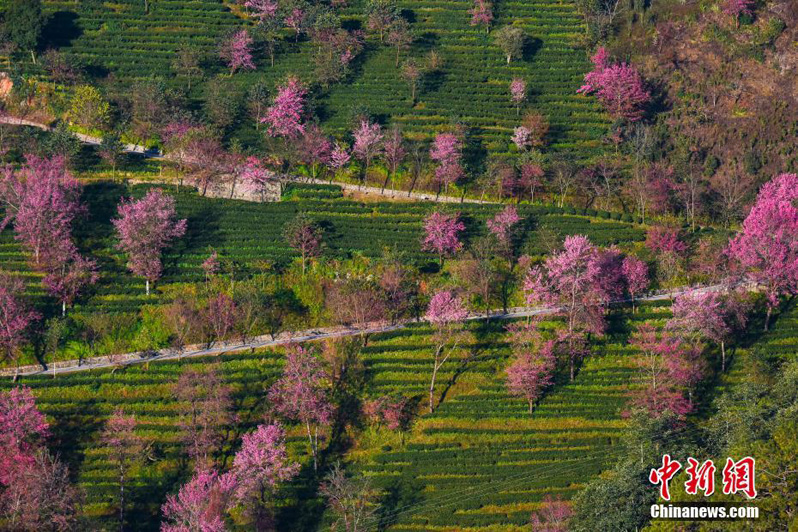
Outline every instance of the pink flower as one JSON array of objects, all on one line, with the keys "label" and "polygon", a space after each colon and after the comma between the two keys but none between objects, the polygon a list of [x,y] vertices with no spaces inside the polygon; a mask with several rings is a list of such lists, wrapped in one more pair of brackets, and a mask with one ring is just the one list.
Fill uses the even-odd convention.
[{"label": "pink flower", "polygon": [[297,78],[292,76],[283,84],[277,88],[277,94],[272,105],[267,110],[266,115],[261,121],[269,125],[269,134],[273,136],[282,136],[292,139],[299,137],[305,130],[302,121],[307,90]]}]

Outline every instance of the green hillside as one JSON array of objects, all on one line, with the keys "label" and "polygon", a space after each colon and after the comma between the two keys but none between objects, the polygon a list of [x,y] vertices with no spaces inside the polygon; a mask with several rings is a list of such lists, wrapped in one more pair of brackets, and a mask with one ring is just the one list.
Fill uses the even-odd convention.
[{"label": "green hillside", "polygon": [[[352,105],[364,106],[383,121],[401,123],[409,135],[426,139],[455,119],[470,127],[473,149],[499,153],[508,152],[509,138],[519,119],[509,97],[508,84],[513,77],[524,77],[530,90],[529,107],[546,115],[551,123],[550,139],[555,149],[575,151],[581,157],[595,152],[608,124],[595,101],[575,93],[587,68],[585,51],[577,47],[584,26],[574,0],[538,0],[530,2],[497,2],[494,28],[512,23],[523,28],[529,38],[523,59],[508,65],[486,31],[469,25],[471,2],[401,0],[397,3],[413,26],[417,39],[408,55],[420,59],[432,48],[441,54],[445,63],[443,73],[423,82],[416,106],[412,105],[408,88],[395,64],[395,51],[370,37],[349,78],[318,98],[316,109],[325,127],[339,135],[349,129]],[[157,75],[172,79],[170,67],[176,49],[186,44],[201,48],[211,57],[206,66],[211,74],[224,72],[214,54],[220,38],[232,28],[250,23],[238,17],[220,0],[152,0],[149,13],[145,13],[143,0],[94,1],[44,3],[53,17],[45,33],[48,44],[78,57],[88,68],[89,73],[102,77],[112,74],[122,79]],[[258,59],[258,71],[236,75],[228,82],[245,86],[265,77],[270,84],[292,72],[312,80],[311,45],[305,41],[297,43],[286,33],[277,53],[274,68],[263,53]],[[355,0],[340,12],[345,22],[353,27],[361,26],[365,2]],[[201,87],[196,87],[192,94],[201,95]]]}]

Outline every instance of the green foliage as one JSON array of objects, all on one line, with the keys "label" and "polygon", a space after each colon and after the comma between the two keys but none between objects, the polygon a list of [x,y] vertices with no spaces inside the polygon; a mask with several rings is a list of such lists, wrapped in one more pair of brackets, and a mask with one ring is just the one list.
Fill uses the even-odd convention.
[{"label": "green foliage", "polygon": [[3,23],[1,37],[6,37],[13,43],[23,50],[33,53],[38,45],[43,27],[46,19],[42,12],[42,5],[41,0],[8,0],[3,13]]}]

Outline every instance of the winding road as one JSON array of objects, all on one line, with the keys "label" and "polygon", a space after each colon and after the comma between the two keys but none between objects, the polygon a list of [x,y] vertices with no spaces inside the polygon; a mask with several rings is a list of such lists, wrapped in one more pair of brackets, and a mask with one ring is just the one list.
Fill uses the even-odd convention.
[{"label": "winding road", "polygon": [[[138,352],[95,357],[82,360],[73,360],[54,362],[48,368],[40,365],[23,366],[19,368],[8,368],[0,370],[0,377],[16,377],[46,374],[55,375],[102,369],[116,369],[132,365],[152,362],[204,356],[217,356],[274,346],[323,340],[329,338],[336,338],[388,332],[402,329],[408,325],[424,320],[408,320],[394,325],[372,324],[361,328],[355,327],[335,326],[281,333],[275,339],[268,335],[259,336],[245,342],[224,342],[209,346],[205,344],[196,344],[188,346],[181,351],[170,348],[148,353]],[[470,315],[467,320],[506,319],[552,314],[558,310],[554,307],[517,307],[502,311],[491,311],[487,316],[483,313]],[[727,283],[705,286],[685,287],[637,298],[636,301],[658,301],[672,298],[678,295],[690,292],[701,292],[720,291],[730,288]],[[630,298],[611,302],[611,304],[622,304],[631,302]]]}]

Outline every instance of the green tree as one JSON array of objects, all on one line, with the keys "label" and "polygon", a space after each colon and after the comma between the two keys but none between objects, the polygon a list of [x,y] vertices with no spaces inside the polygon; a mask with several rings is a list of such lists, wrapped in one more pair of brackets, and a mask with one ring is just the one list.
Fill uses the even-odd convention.
[{"label": "green tree", "polygon": [[70,108],[68,112],[68,117],[71,122],[90,129],[104,129],[108,123],[110,116],[110,106],[97,88],[89,85],[82,85],[76,87],[72,96]]},{"label": "green tree", "polygon": [[36,51],[46,19],[42,12],[41,0],[9,0],[4,13],[4,31],[5,37],[21,49],[29,51],[34,65],[36,62]]},{"label": "green tree", "polygon": [[520,58],[523,54],[523,48],[527,37],[521,28],[513,26],[505,26],[494,32],[494,40],[496,44],[503,52],[506,57],[508,65],[514,58]]}]

